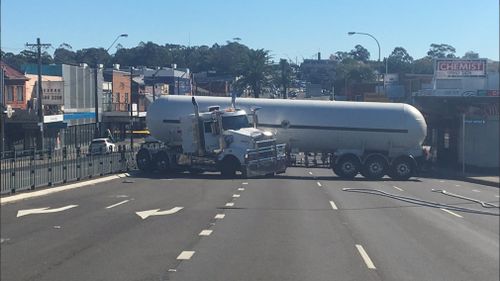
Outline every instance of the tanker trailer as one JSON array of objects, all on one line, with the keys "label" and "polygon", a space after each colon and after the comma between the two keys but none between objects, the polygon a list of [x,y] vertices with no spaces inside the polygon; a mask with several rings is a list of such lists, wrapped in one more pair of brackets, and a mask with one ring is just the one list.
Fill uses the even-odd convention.
[{"label": "tanker trailer", "polygon": [[[426,122],[421,113],[411,105],[399,103],[356,102],[267,99],[239,98],[236,103],[237,107],[249,112],[258,108],[258,123],[260,128],[271,130],[275,135],[278,143],[286,143],[288,151],[327,153],[331,156],[331,167],[337,175],[343,178],[353,178],[359,173],[368,178],[375,179],[388,175],[395,179],[407,179],[416,173],[418,166],[418,158],[423,155],[422,144],[426,135]],[[163,134],[172,134],[167,130],[159,130],[163,125],[162,121],[191,112],[191,98],[186,96],[168,96],[156,100],[158,108],[163,108],[159,115],[150,118],[148,125],[150,130],[159,131]],[[226,106],[231,105],[231,98],[219,97],[196,97],[201,110],[213,105]]]}]

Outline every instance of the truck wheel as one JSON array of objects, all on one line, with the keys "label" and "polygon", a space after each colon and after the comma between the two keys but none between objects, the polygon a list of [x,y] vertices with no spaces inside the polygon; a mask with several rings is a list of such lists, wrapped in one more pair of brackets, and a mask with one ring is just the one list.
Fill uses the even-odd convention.
[{"label": "truck wheel", "polygon": [[138,151],[136,158],[137,167],[142,171],[145,172],[151,171],[152,169],[152,160],[150,154],[147,150],[143,149],[142,149]]},{"label": "truck wheel", "polygon": [[240,165],[239,161],[236,158],[232,157],[227,157],[221,162],[220,167],[221,175],[226,178],[234,178],[236,174],[236,171],[239,169]]},{"label": "truck wheel", "polygon": [[160,172],[168,172],[170,166],[169,161],[168,155],[165,153],[164,153],[161,152],[156,155],[155,160],[156,169]]},{"label": "truck wheel", "polygon": [[413,175],[415,168],[415,166],[411,158],[406,157],[402,157],[397,159],[392,163],[390,173],[391,178],[398,180],[407,180]]},{"label": "truck wheel", "polygon": [[387,169],[387,165],[388,166],[386,161],[383,157],[379,156],[373,156],[368,158],[365,162],[363,166],[362,175],[367,178],[370,179],[379,179],[383,177],[386,173]]},{"label": "truck wheel", "polygon": [[335,172],[335,170],[339,173],[336,173],[339,177],[347,179],[351,179],[355,177],[358,173],[360,168],[360,162],[357,157],[353,155],[348,155],[350,156],[345,156],[340,159],[336,165],[337,166],[334,170]]}]

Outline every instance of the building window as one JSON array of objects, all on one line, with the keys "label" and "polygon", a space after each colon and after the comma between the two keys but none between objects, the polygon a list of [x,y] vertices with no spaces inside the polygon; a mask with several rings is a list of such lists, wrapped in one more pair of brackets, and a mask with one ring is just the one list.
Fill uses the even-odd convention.
[{"label": "building window", "polygon": [[128,99],[128,93],[125,93],[124,97],[125,99],[124,103],[125,101],[125,104],[128,104],[129,100]]},{"label": "building window", "polygon": [[7,101],[11,102],[14,101],[14,87],[7,87]]},{"label": "building window", "polygon": [[17,91],[16,95],[17,93],[16,100],[19,101],[23,101],[24,99],[23,87],[21,86],[17,86]]}]

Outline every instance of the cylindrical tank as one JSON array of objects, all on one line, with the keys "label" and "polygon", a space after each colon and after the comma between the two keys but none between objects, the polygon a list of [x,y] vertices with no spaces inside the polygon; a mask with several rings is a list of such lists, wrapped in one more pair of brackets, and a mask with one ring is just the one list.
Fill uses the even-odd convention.
[{"label": "cylindrical tank", "polygon": [[[300,100],[237,98],[236,107],[246,110],[249,114],[251,108],[261,107],[257,112],[259,127],[275,131],[278,143],[288,143],[292,149],[310,152],[332,152],[338,149],[347,149],[383,151],[395,150],[402,151],[420,147],[426,135],[426,123],[421,113],[411,105],[399,103],[389,103]],[[168,96],[157,99],[149,108],[147,115],[147,124],[152,136],[160,140],[173,145],[180,143],[179,126],[179,117],[193,113],[193,108],[190,96]],[[207,111],[209,106],[219,105],[223,108],[230,107],[232,98],[218,97],[196,97],[201,112]]]}]

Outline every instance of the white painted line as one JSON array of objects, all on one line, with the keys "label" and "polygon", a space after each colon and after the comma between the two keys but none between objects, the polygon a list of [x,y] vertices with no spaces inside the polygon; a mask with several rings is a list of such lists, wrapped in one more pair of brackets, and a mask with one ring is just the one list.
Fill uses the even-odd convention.
[{"label": "white painted line", "polygon": [[464,217],[458,214],[443,208],[440,208],[441,210],[446,212],[454,216],[461,218],[462,218]]},{"label": "white painted line", "polygon": [[243,182],[242,185],[248,185],[248,182]]},{"label": "white painted line", "polygon": [[476,192],[480,192],[480,190],[474,189],[471,191]]},{"label": "white painted line", "polygon": [[130,196],[126,195],[117,195],[116,198],[127,198]]},{"label": "white painted line", "polygon": [[246,189],[244,188],[238,188],[238,191],[244,191]]},{"label": "white painted line", "polygon": [[177,270],[175,269],[168,269],[168,272],[177,272]]},{"label": "white painted line", "polygon": [[458,187],[462,186],[457,184],[454,186]]},{"label": "white painted line", "polygon": [[209,236],[212,232],[212,230],[202,230],[199,234],[199,236]]},{"label": "white painted line", "polygon": [[317,184],[319,187],[323,187],[322,186],[320,182],[317,182]]},{"label": "white painted line", "polygon": [[192,259],[190,258],[194,255],[195,251],[183,251],[177,258],[177,260],[187,260]]},{"label": "white painted line", "polygon": [[67,185],[56,187],[38,191],[20,194],[10,196],[2,198],[0,198],[0,204],[5,204],[36,197],[48,195],[54,193],[86,186],[90,186],[95,184],[117,179],[124,174],[117,174],[119,175],[114,175],[87,181],[79,182]]},{"label": "white painted line", "polygon": [[495,195],[496,198],[500,198],[500,196],[499,195]]},{"label": "white painted line", "polygon": [[125,176],[130,177],[130,174],[128,173],[124,173]]},{"label": "white painted line", "polygon": [[108,209],[124,204],[130,201],[131,200],[125,200],[120,202],[106,207],[106,209]]},{"label": "white painted line", "polygon": [[372,261],[362,246],[358,244],[355,245],[357,249],[364,261],[366,265],[369,269],[376,269]]},{"label": "white painted line", "polygon": [[444,183],[445,181],[444,180],[440,180],[439,182]]},{"label": "white painted line", "polygon": [[333,201],[329,201],[332,208],[332,209],[337,210],[338,210],[338,208],[334,202]]},{"label": "white painted line", "polygon": [[234,198],[238,198],[241,196],[238,194],[233,194],[232,197]]},{"label": "white painted line", "polygon": [[161,209],[155,209],[138,212],[135,213],[143,219],[145,219],[151,216],[156,216],[169,215],[174,214],[183,209],[183,207],[175,207],[173,208],[168,210],[162,211],[159,210]]},{"label": "white painted line", "polygon": [[313,175],[313,173],[311,172],[307,172],[311,175]]},{"label": "white painted line", "polygon": [[225,214],[218,214],[213,218],[218,219],[223,219],[225,216]]},{"label": "white painted line", "polygon": [[400,191],[404,191],[404,190],[396,186],[393,186],[394,188]]},{"label": "white painted line", "polygon": [[234,205],[234,203],[233,202],[229,202],[224,205],[227,207],[233,207]]}]

